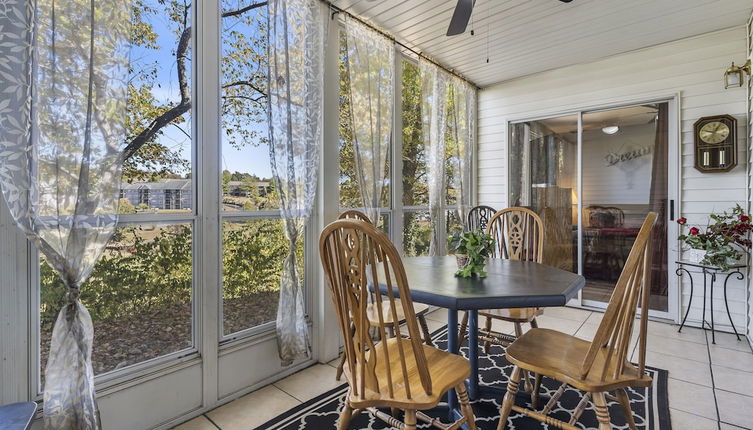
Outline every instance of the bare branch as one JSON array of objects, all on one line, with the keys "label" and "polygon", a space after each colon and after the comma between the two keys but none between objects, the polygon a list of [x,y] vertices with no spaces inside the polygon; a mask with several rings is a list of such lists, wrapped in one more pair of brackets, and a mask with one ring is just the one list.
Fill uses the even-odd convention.
[{"label": "bare branch", "polygon": [[253,82],[245,80],[240,80],[242,81],[236,81],[225,84],[221,87],[224,89],[237,86],[247,86],[251,88],[264,96],[266,96],[265,92],[254,84]]},{"label": "bare branch", "polygon": [[264,2],[256,3],[252,4],[240,9],[231,11],[223,12],[221,16],[224,18],[227,17],[237,16],[247,12],[254,9],[265,6],[269,3],[265,0]]},{"label": "bare branch", "polygon": [[229,96],[222,96],[223,99],[237,99],[246,100],[257,103],[261,104],[261,99],[265,98],[265,96],[263,95],[255,98],[241,95],[231,95]]}]

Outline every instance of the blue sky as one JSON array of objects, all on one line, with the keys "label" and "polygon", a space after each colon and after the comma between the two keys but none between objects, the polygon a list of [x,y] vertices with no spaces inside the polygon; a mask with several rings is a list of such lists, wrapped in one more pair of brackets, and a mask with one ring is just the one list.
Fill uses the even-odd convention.
[{"label": "blue sky", "polygon": [[[156,86],[152,92],[158,103],[179,102],[179,96],[176,63],[175,57],[173,52],[177,44],[177,37],[174,33],[175,24],[171,22],[167,15],[156,13],[146,17],[157,35],[158,50],[146,49],[136,46],[132,47],[131,58],[135,65],[154,63],[158,64],[156,78]],[[268,149],[267,145],[261,146],[247,145],[240,150],[231,147],[222,132],[222,164],[221,168],[225,170],[251,173],[261,177],[269,177],[271,173]],[[181,153],[184,159],[191,160],[191,141],[186,134],[191,134],[190,121],[179,125],[171,125],[164,128],[164,134],[157,140],[162,144]],[[240,24],[235,24],[233,30],[246,33],[247,37],[254,37],[251,33],[256,30]],[[156,1],[152,0],[146,3],[158,11],[163,11],[164,7]],[[188,172],[176,172],[183,174]]]}]

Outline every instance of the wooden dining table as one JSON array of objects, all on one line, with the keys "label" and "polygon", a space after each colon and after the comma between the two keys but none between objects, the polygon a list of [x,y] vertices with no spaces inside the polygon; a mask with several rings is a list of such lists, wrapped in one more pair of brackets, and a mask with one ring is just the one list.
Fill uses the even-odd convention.
[{"label": "wooden dining table", "polygon": [[[459,355],[458,332],[458,311],[469,311],[468,331],[469,345],[468,359],[471,365],[471,374],[468,384],[468,393],[472,400],[479,397],[478,339],[478,310],[532,307],[562,307],[585,286],[585,278],[577,274],[538,263],[497,259],[490,259],[486,267],[487,277],[460,278],[454,275],[458,269],[456,259],[450,255],[442,257],[407,257],[402,259],[411,292],[412,301],[444,308],[448,310],[448,351]],[[456,410],[455,396],[451,393],[448,397],[448,405],[451,412]]]}]

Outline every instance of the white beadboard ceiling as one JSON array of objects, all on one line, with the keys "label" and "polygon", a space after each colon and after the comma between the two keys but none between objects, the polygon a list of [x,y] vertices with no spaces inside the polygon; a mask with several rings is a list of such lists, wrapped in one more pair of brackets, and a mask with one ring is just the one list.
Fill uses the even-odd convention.
[{"label": "white beadboard ceiling", "polygon": [[[333,4],[365,19],[394,35],[400,42],[435,59],[443,65],[460,73],[481,87],[542,71],[580,63],[717,30],[745,24],[753,8],[752,0],[574,0],[569,4],[554,0],[477,0],[468,30],[464,34],[450,37],[444,36],[457,0],[334,0]],[[476,35],[469,35],[472,27]]]}]

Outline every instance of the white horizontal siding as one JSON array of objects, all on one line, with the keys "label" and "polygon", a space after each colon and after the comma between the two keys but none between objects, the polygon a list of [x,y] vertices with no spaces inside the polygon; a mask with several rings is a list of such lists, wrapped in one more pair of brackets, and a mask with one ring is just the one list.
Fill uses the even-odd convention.
[{"label": "white horizontal siding", "polygon": [[[749,78],[748,83],[748,150],[753,152],[753,83]],[[748,302],[748,311],[747,332],[749,340],[753,343],[753,280],[749,274],[748,285],[749,285],[747,298]],[[748,59],[753,62],[753,13],[748,21],[747,30],[747,39]],[[751,176],[753,169],[749,165],[748,190],[748,209],[752,210],[751,203],[753,200],[752,192],[753,186],[753,179]],[[750,162],[753,162],[753,157],[749,155]]]},{"label": "white horizontal siding", "polygon": [[[680,212],[692,222],[705,223],[709,211],[728,209],[738,203],[745,205],[748,199],[747,165],[748,105],[745,89],[723,89],[722,73],[732,60],[740,61],[748,55],[746,47],[746,30],[742,27],[729,29],[659,45],[589,63],[565,67],[509,81],[481,90],[479,96],[479,154],[478,203],[502,208],[507,206],[507,125],[509,121],[568,113],[597,106],[668,97],[679,95],[679,124],[680,178]],[[699,117],[724,113],[734,115],[738,120],[739,153],[738,167],[729,173],[717,174],[702,174],[693,168],[693,124]],[[732,317],[737,327],[745,328],[748,318],[746,282],[730,279],[728,295]],[[714,299],[715,320],[722,329],[729,328],[720,288]],[[689,322],[700,321],[701,289],[696,287]],[[690,287],[682,285],[681,309],[684,314],[690,296]]]}]

